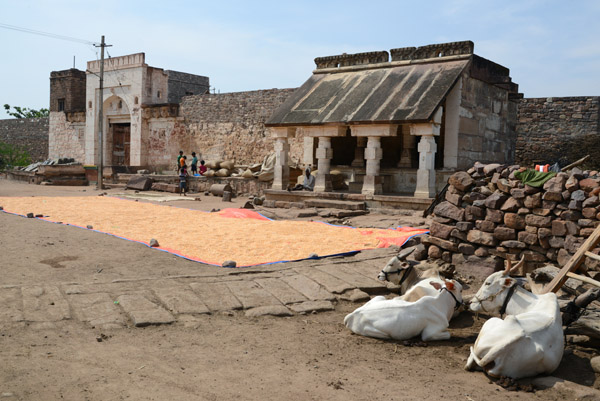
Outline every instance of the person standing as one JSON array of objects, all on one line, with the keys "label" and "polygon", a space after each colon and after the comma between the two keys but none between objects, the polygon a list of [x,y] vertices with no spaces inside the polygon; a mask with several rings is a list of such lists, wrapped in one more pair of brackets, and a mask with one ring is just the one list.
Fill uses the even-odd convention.
[{"label": "person standing", "polygon": [[180,149],[179,154],[177,157],[177,164],[176,171],[178,172],[181,167],[181,160],[183,157],[183,151],[181,150]]},{"label": "person standing", "polygon": [[185,165],[184,165],[180,168],[179,179],[179,189],[180,197],[182,194],[187,197],[187,180],[188,174],[187,169]]},{"label": "person standing", "polygon": [[191,170],[192,176],[198,175],[197,174],[197,169],[198,159],[195,152],[192,152],[193,160],[192,158],[191,166]]}]

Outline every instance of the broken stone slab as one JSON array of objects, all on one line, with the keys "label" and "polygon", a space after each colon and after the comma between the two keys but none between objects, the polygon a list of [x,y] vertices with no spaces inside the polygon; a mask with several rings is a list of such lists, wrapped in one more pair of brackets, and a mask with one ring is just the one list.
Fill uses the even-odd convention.
[{"label": "broken stone slab", "polygon": [[467,238],[469,242],[489,246],[496,246],[496,240],[491,232],[489,233],[476,230],[470,230]]},{"label": "broken stone slab", "polygon": [[334,310],[334,306],[332,302],[328,301],[308,301],[297,304],[290,305],[290,309],[297,313],[309,313],[314,312],[329,311]]},{"label": "broken stone slab", "polygon": [[236,262],[231,260],[227,260],[222,263],[222,267],[235,268],[237,266]]},{"label": "broken stone slab", "polygon": [[452,219],[456,221],[460,221],[464,220],[465,212],[464,210],[459,208],[448,201],[444,201],[437,205],[434,209],[434,213],[436,216],[440,216]]},{"label": "broken stone slab", "polygon": [[274,316],[283,317],[288,316],[292,316],[293,314],[289,309],[282,305],[268,305],[266,306],[261,306],[249,309],[245,311],[245,316],[248,317]]},{"label": "broken stone slab", "polygon": [[[551,282],[560,271],[558,267],[551,265],[547,265],[536,269],[531,273],[531,277],[534,281],[544,283]],[[575,295],[583,293],[587,289],[585,289],[580,281],[570,278],[569,277],[561,289],[566,292]]]},{"label": "broken stone slab", "polygon": [[464,192],[473,185],[474,181],[468,173],[464,172],[456,172],[448,179],[448,183],[456,188],[460,191]]},{"label": "broken stone slab", "polygon": [[152,179],[148,177],[141,176],[139,177],[134,177],[130,178],[130,179],[126,185],[126,188],[129,189],[137,190],[141,191],[145,191],[149,190],[152,186],[153,181]]}]

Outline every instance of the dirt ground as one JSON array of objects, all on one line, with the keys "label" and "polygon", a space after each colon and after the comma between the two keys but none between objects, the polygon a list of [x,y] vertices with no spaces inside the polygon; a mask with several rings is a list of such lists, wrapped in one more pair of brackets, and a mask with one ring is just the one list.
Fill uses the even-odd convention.
[{"label": "dirt ground", "polygon": [[[451,340],[431,343],[384,341],[353,335],[343,324],[343,317],[361,304],[338,300],[334,311],[286,317],[247,317],[241,312],[191,316],[169,325],[99,329],[73,319],[50,323],[10,322],[0,316],[0,400],[231,400],[375,400],[542,400],[593,399],[600,384],[588,361],[599,353],[596,348],[568,345],[562,363],[552,376],[590,387],[590,391],[570,383],[560,383],[548,389],[538,389],[534,392],[510,391],[489,380],[483,373],[463,371],[469,351],[485,318],[477,319],[466,311],[451,322]],[[89,286],[121,281],[143,289],[147,282],[169,276],[225,277],[239,272],[189,261],[130,242],[99,233],[0,213],[0,288],[41,285],[85,284]],[[17,183],[0,179],[0,196],[97,196],[100,192],[91,187],[49,187]],[[407,212],[399,215],[372,214],[345,220],[347,224],[380,227],[426,224],[416,213]],[[221,199],[202,196],[200,202],[192,200],[166,202],[177,206],[207,210],[224,207]],[[364,251],[383,267],[393,250]],[[297,210],[267,210],[271,217],[292,218]],[[283,269],[309,261],[255,268],[260,271]],[[244,241],[260,240],[260,233],[250,233],[235,246],[243,246]],[[241,206],[247,199],[240,198],[225,206]],[[110,195],[124,192],[117,188],[105,191]],[[477,290],[479,283],[472,283],[471,293]],[[252,276],[252,267],[242,273]],[[339,259],[331,262],[343,267]]]}]

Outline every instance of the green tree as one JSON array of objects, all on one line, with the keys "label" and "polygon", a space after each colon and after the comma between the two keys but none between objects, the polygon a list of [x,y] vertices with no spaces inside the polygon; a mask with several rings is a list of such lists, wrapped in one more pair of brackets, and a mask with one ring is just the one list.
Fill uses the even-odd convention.
[{"label": "green tree", "polygon": [[18,106],[12,107],[15,111],[11,111],[11,106],[7,104],[4,104],[4,108],[8,114],[16,118],[40,118],[49,116],[49,110],[44,108],[37,110],[24,107],[22,108]]},{"label": "green tree", "polygon": [[24,149],[4,142],[0,142],[0,170],[4,170],[11,167],[16,166],[26,166],[31,163],[31,159],[29,153]]}]

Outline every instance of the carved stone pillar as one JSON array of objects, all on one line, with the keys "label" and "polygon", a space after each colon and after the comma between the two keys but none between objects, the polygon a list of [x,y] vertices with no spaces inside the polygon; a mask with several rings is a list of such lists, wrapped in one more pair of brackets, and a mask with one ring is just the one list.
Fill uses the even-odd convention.
[{"label": "carved stone pillar", "polygon": [[381,138],[379,137],[368,137],[367,146],[365,150],[366,170],[366,176],[365,174],[362,190],[362,194],[378,194],[382,193],[382,180],[380,174],[380,161],[382,157]]},{"label": "carved stone pillar", "polygon": [[333,150],[331,146],[331,137],[319,137],[318,142],[318,146],[316,151],[316,155],[318,162],[318,170],[315,182],[314,192],[327,192],[332,190],[330,171],[331,158],[333,157]]},{"label": "carved stone pillar", "polygon": [[423,198],[432,198],[436,196],[435,163],[435,155],[437,148],[433,135],[422,135],[418,145],[419,157],[419,168],[417,171],[417,184],[414,197]]},{"label": "carved stone pillar", "polygon": [[363,137],[357,137],[357,145],[355,149],[355,155],[354,159],[351,164],[352,167],[365,167],[364,154],[365,147],[367,143],[367,138]]},{"label": "carved stone pillar", "polygon": [[277,190],[286,190],[289,185],[289,154],[290,146],[287,138],[295,136],[295,128],[271,128],[271,132],[275,138],[274,148],[276,157],[274,169],[274,180],[272,185],[272,189]]}]

